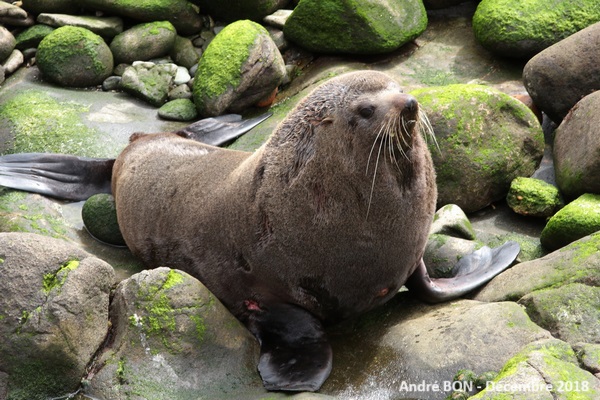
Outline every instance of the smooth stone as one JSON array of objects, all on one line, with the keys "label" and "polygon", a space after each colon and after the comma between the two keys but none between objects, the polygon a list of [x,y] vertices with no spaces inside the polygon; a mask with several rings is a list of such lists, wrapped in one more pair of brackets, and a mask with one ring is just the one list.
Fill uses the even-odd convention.
[{"label": "smooth stone", "polygon": [[174,26],[169,21],[159,21],[147,23],[137,25],[115,36],[110,44],[110,48],[113,53],[115,59],[115,63],[119,64],[123,63],[130,64],[136,61],[145,61],[161,57],[167,56],[174,46],[177,33]]},{"label": "smooth stone", "polygon": [[16,39],[9,30],[2,26],[0,26],[0,63],[3,63],[10,55],[13,51],[16,45]]},{"label": "smooth stone", "polygon": [[24,64],[25,59],[23,53],[20,51],[15,49],[8,58],[3,64],[4,70],[5,70],[5,74],[9,75],[13,73],[20,67]]},{"label": "smooth stone", "polygon": [[190,81],[191,77],[189,72],[186,67],[180,66],[178,66],[177,71],[177,72],[174,79],[173,84],[178,85],[184,84]]},{"label": "smooth stone", "polygon": [[267,24],[272,26],[276,28],[283,29],[284,25],[291,14],[292,14],[293,10],[289,10],[279,9],[272,14],[267,16],[262,19]]},{"label": "smooth stone", "polygon": [[196,120],[198,116],[197,111],[194,104],[191,100],[187,99],[176,99],[166,103],[158,110],[158,114],[161,118],[169,120],[180,121],[192,121]]},{"label": "smooth stone", "polygon": [[78,16],[63,14],[53,14],[43,13],[38,15],[37,20],[38,24],[44,24],[52,27],[75,26],[87,29],[106,39],[111,39],[123,31],[123,22],[122,18],[116,17],[104,17]]}]

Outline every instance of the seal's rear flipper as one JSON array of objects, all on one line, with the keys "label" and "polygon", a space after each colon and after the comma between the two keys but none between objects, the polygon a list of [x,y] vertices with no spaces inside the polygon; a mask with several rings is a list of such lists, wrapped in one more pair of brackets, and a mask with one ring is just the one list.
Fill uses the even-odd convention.
[{"label": "seal's rear flipper", "polygon": [[187,138],[207,144],[215,146],[220,146],[237,138],[250,130],[271,116],[271,112],[258,117],[242,120],[242,116],[235,114],[227,114],[216,117],[206,118],[198,121],[184,128],[176,133]]},{"label": "seal's rear flipper", "polygon": [[111,178],[114,159],[99,159],[79,157],[69,155],[38,153],[24,153],[0,156],[0,186],[42,194],[62,199],[79,201],[84,200],[95,194],[102,193],[111,193]]},{"label": "seal's rear flipper", "polygon": [[520,247],[518,243],[510,241],[501,246],[493,249],[486,246],[462,258],[453,269],[455,276],[451,278],[430,278],[422,259],[417,269],[405,283],[409,290],[414,291],[424,300],[431,303],[435,303],[450,300],[461,296],[481,286],[506,269],[514,262],[520,251]]},{"label": "seal's rear flipper", "polygon": [[320,321],[306,310],[294,305],[279,303],[252,313],[248,322],[248,327],[260,342],[261,350],[258,368],[266,390],[299,391],[317,391],[330,374],[332,365],[332,350]]}]

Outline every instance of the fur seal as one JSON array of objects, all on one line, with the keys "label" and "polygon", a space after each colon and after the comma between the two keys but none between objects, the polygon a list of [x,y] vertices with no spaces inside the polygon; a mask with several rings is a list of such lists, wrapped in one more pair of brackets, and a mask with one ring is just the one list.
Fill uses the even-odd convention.
[{"label": "fur seal", "polygon": [[[514,241],[494,250],[485,248],[463,259],[455,279],[431,279],[427,274],[422,258],[436,204],[435,172],[421,129],[426,125],[415,98],[402,92],[400,86],[383,72],[361,71],[335,77],[315,89],[282,121],[265,144],[254,153],[229,150],[191,140],[185,132],[133,136],[130,144],[111,165],[105,159],[104,178],[111,180],[120,228],[128,247],[150,267],[165,266],[181,269],[200,279],[256,336],[262,348],[258,369],[268,390],[318,390],[331,371],[332,353],[323,326],[360,314],[388,301],[406,283],[430,302],[455,298],[483,284],[510,265],[520,250]],[[18,188],[18,182],[27,180],[13,171],[0,184]],[[77,182],[93,180],[88,168]],[[49,174],[39,170],[34,174],[48,178]],[[64,187],[64,181],[53,186]]]}]

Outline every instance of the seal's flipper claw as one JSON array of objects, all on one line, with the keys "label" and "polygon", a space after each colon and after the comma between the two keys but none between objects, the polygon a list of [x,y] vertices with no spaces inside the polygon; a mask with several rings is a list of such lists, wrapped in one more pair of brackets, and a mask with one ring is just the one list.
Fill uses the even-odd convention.
[{"label": "seal's flipper claw", "polygon": [[274,304],[252,314],[249,319],[248,326],[260,342],[261,351],[258,369],[267,390],[295,391],[317,391],[330,374],[332,365],[332,350],[320,321],[307,311],[297,306],[282,303]]},{"label": "seal's flipper claw", "polygon": [[406,282],[406,286],[412,291],[416,291],[422,299],[428,302],[433,303],[450,300],[461,296],[481,286],[512,265],[521,250],[518,243],[510,241],[501,246],[493,249],[486,246],[462,258],[453,269],[455,276],[451,278],[430,278],[422,259],[417,269]]},{"label": "seal's flipper claw", "polygon": [[0,156],[0,186],[42,194],[66,200],[85,200],[94,194],[103,193],[111,193],[111,178],[114,159],[101,159],[80,157],[60,154],[32,153],[23,153]]},{"label": "seal's flipper claw", "polygon": [[177,133],[195,141],[215,146],[220,146],[233,140],[244,134],[271,116],[273,113],[267,113],[257,117],[243,120],[241,116],[237,114],[227,114],[216,117],[205,118],[194,123],[184,128]]}]

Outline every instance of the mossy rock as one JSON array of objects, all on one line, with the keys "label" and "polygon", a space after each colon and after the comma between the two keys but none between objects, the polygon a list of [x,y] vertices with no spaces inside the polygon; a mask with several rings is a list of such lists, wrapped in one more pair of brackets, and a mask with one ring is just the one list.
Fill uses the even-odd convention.
[{"label": "mossy rock", "polygon": [[412,92],[429,118],[436,136],[437,144],[433,143],[429,144],[437,175],[438,197],[438,207],[448,204],[457,204],[467,213],[476,211],[505,197],[513,179],[519,176],[529,176],[535,171],[541,160],[544,149],[544,140],[541,126],[532,111],[520,101],[493,88],[480,85],[462,84],[420,89]]},{"label": "mossy rock", "polygon": [[124,246],[125,242],[120,231],[117,219],[116,208],[114,198],[111,194],[96,194],[89,198],[84,204],[82,208],[82,219],[85,226],[88,231],[92,236],[101,241],[110,244]]},{"label": "mossy rock", "polygon": [[508,57],[529,58],[555,43],[600,20],[600,3],[596,0],[525,0],[517,2],[510,0],[482,0],[479,5],[473,17],[473,29],[477,40],[490,51]]},{"label": "mossy rock", "polygon": [[197,119],[198,114],[195,105],[191,100],[187,99],[176,99],[166,103],[158,110],[158,114],[161,118],[169,120],[180,121],[192,121]]},{"label": "mossy rock", "polygon": [[101,84],[112,72],[114,65],[113,56],[108,46],[101,37],[86,29],[72,26],[65,26],[55,30],[46,36],[40,43],[37,54],[37,64],[44,76],[51,81],[60,85],[70,87],[87,87]]},{"label": "mossy rock", "polygon": [[16,37],[16,48],[20,50],[24,50],[30,48],[38,47],[41,41],[48,35],[55,30],[55,28],[42,24],[37,24],[19,33]]},{"label": "mossy rock", "polygon": [[285,65],[282,57],[266,29],[260,25],[248,20],[235,22],[225,27],[210,43],[199,62],[194,81],[193,92],[193,98],[199,113],[202,117],[215,116],[227,112],[240,112],[270,96],[282,82],[285,75]]},{"label": "mossy rock", "polygon": [[568,204],[550,219],[541,234],[540,240],[543,246],[552,250],[560,248],[570,243],[600,230],[600,195],[590,194],[585,194]]},{"label": "mossy rock", "polygon": [[558,188],[544,181],[535,178],[517,177],[512,182],[507,197],[507,203],[515,213],[527,216],[542,217],[550,217],[563,205],[562,201]]},{"label": "mossy rock", "polygon": [[50,0],[52,1],[44,0],[22,0],[22,8],[33,14],[48,13],[57,13],[68,14],[75,13],[80,9],[78,0]]},{"label": "mossy rock", "polygon": [[257,21],[279,9],[285,8],[289,0],[221,0],[217,1],[211,0],[193,0],[193,2],[198,4],[201,10],[216,19],[226,21],[233,21],[247,19]]},{"label": "mossy rock", "polygon": [[284,33],[286,38],[311,51],[322,53],[379,54],[393,51],[417,37],[426,29],[428,20],[424,5],[421,0],[367,2],[356,0],[303,0],[296,7],[284,26]]},{"label": "mossy rock", "polygon": [[110,45],[116,64],[126,63],[130,64],[136,61],[144,61],[168,55],[174,46],[177,33],[173,25],[167,21],[156,21],[137,25],[115,36]]},{"label": "mossy rock", "polygon": [[175,64],[183,66],[189,69],[198,63],[200,56],[196,50],[191,40],[185,37],[177,36],[170,54],[170,56]]}]

